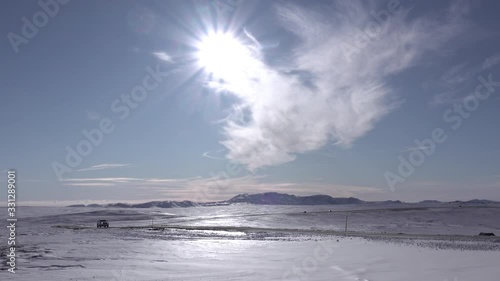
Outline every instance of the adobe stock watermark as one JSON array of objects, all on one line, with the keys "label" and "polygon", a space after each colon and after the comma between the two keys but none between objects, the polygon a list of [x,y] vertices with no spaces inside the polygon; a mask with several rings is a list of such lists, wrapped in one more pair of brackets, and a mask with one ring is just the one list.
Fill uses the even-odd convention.
[{"label": "adobe stock watermark", "polygon": [[7,35],[7,39],[8,39],[16,55],[19,53],[19,48],[21,44],[28,44],[30,40],[34,38],[38,34],[39,30],[44,27],[49,23],[50,19],[55,17],[59,13],[62,6],[68,4],[71,0],[40,0],[37,2],[41,9],[33,14],[29,20],[27,17],[22,17],[21,20],[23,24],[19,34],[10,31]]},{"label": "adobe stock watermark", "polygon": [[6,238],[7,242],[7,253],[6,255],[8,268],[7,270],[11,273],[16,273],[17,267],[17,263],[16,259],[17,257],[16,234],[16,225],[17,221],[16,208],[17,178],[15,170],[7,170],[7,193],[8,197],[7,202],[7,228],[9,233]]},{"label": "adobe stock watermark", "polygon": [[348,62],[351,62],[353,55],[360,53],[362,49],[366,48],[369,44],[379,36],[384,28],[390,23],[394,15],[402,11],[402,6],[400,0],[390,0],[387,4],[385,9],[375,12],[374,10],[370,11],[370,14],[373,19],[365,24],[362,29],[358,28],[354,31],[356,35],[354,41],[355,42],[342,42],[341,47],[344,56]]},{"label": "adobe stock watermark", "polygon": [[[411,176],[415,173],[417,167],[423,165],[427,158],[431,157],[436,152],[438,144],[443,144],[449,138],[444,128],[433,128],[429,137],[423,140],[416,139],[414,142],[416,149],[412,149],[409,153],[408,158],[403,157],[403,155],[398,155],[399,164],[395,172],[387,171],[384,174],[385,179],[391,191],[395,192],[395,188],[398,183],[403,183]],[[482,76],[477,77],[479,83],[475,88],[474,92],[468,96],[460,103],[456,103],[450,108],[445,111],[442,116],[445,123],[449,125],[452,131],[456,131],[462,126],[464,119],[468,119],[474,111],[478,109],[481,103],[487,100],[495,92],[495,88],[500,86],[500,81],[493,81],[492,74],[489,74],[487,79]]]},{"label": "adobe stock watermark", "polygon": [[[72,171],[82,163],[83,159],[91,154],[94,148],[99,146],[103,141],[106,135],[110,134],[115,130],[116,126],[111,118],[101,118],[98,123],[98,127],[89,130],[85,129],[81,131],[83,138],[75,146],[65,145],[66,154],[64,164],[54,160],[51,165],[53,170],[59,181],[63,181],[63,175]],[[130,114],[132,110],[136,109],[140,103],[146,99],[151,91],[155,90],[164,80],[170,74],[160,70],[160,65],[156,65],[156,70],[149,66],[145,68],[147,74],[142,79],[142,83],[132,88],[129,94],[124,94],[112,101],[110,108],[113,113],[122,121],[126,119]]]}]

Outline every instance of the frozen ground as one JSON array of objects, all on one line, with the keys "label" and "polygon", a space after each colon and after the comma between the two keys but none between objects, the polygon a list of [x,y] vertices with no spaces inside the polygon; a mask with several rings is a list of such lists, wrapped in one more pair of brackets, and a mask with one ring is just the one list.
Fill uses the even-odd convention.
[{"label": "frozen ground", "polygon": [[[500,232],[500,208],[496,206],[473,206],[461,207],[447,204],[427,205],[283,206],[234,205],[230,206],[160,209],[53,208],[25,207],[17,209],[20,216],[17,229],[18,249],[18,270],[16,274],[8,273],[3,260],[0,280],[309,280],[352,280],[356,281],[377,280],[442,280],[500,280],[500,237],[477,237],[478,232]],[[111,225],[110,229],[96,229],[95,224],[99,218],[109,219]],[[346,215],[348,215],[349,232],[345,237],[343,233]],[[7,244],[5,240],[0,246],[4,258]],[[1,227],[0,233],[4,238],[7,232]]]}]

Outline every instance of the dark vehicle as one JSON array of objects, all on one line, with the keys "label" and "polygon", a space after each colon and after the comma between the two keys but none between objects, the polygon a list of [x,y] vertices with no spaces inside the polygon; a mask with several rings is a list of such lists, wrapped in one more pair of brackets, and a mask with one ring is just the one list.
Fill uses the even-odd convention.
[{"label": "dark vehicle", "polygon": [[102,228],[100,227],[108,228],[109,226],[109,222],[108,224],[107,220],[99,220],[97,223],[97,228]]}]

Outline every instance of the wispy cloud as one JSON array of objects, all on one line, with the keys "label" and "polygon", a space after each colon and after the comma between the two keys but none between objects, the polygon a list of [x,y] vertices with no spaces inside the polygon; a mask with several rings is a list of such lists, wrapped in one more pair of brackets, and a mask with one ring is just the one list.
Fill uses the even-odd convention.
[{"label": "wispy cloud", "polygon": [[432,97],[430,104],[434,106],[445,105],[462,102],[465,98],[469,96],[471,90],[469,87],[471,83],[477,83],[475,77],[483,71],[500,63],[500,54],[495,54],[484,59],[482,63],[477,63],[473,64],[464,62],[451,66],[439,79],[437,87],[444,90]]},{"label": "wispy cloud", "polygon": [[500,54],[497,54],[493,55],[484,60],[483,64],[482,65],[483,69],[487,69],[492,67],[500,63]]},{"label": "wispy cloud", "polygon": [[76,178],[64,179],[63,182],[64,185],[73,186],[118,186],[123,187],[127,186],[144,187],[149,187],[158,185],[163,186],[184,186],[188,182],[193,182],[199,179],[198,177],[190,178],[173,179],[165,178],[143,178],[121,177],[100,177],[98,178]]},{"label": "wispy cloud", "polygon": [[144,179],[140,178],[120,177],[107,177],[105,178],[77,178],[63,179],[64,184],[65,183],[78,182],[82,183],[89,182],[110,182],[119,183],[128,182],[141,181]]},{"label": "wispy cloud", "polygon": [[122,191],[129,190],[140,191],[142,195],[148,198],[155,198],[162,197],[171,200],[191,200],[199,202],[208,201],[224,200],[240,193],[253,193],[275,191],[301,195],[320,194],[327,194],[342,197],[355,196],[379,193],[383,191],[374,187],[366,186],[342,185],[323,183],[303,183],[281,182],[269,182],[265,181],[266,176],[259,176],[253,175],[226,179],[227,178],[214,177],[204,178],[200,177],[184,178],[175,179],[171,178],[128,178],[124,177],[114,178],[84,178],[64,179],[63,184],[69,187],[110,188],[117,188]]},{"label": "wispy cloud", "polygon": [[443,105],[447,105],[455,103],[463,102],[464,99],[470,95],[470,84],[477,83],[475,78],[483,71],[494,66],[500,62],[500,53],[487,58],[481,63],[472,64],[466,63],[461,63],[454,65],[444,72],[440,79],[439,79],[437,87],[444,90],[438,94],[434,95],[429,104],[435,106]]},{"label": "wispy cloud", "polygon": [[438,82],[437,88],[442,89],[441,92],[433,96],[429,104],[433,106],[448,105],[462,102],[469,94],[468,89],[469,84],[476,82],[475,78],[483,69],[481,65],[477,65],[469,66],[466,62],[453,66],[443,74]]},{"label": "wispy cloud", "polygon": [[111,186],[115,186],[115,184],[114,183],[96,182],[76,183],[78,182],[74,183],[67,183],[64,185],[69,186],[75,186],[90,187],[94,187],[94,186],[98,187]]},{"label": "wispy cloud", "polygon": [[153,55],[159,59],[166,62],[171,63],[173,63],[173,61],[172,57],[165,52],[153,52]]},{"label": "wispy cloud", "polygon": [[87,118],[90,120],[98,120],[102,117],[101,116],[98,112],[90,111],[85,112],[87,113]]},{"label": "wispy cloud", "polygon": [[128,167],[132,167],[132,165],[130,164],[100,164],[98,165],[94,165],[87,168],[85,168],[77,170],[78,171],[89,171],[100,170],[111,169]]},{"label": "wispy cloud", "polygon": [[225,150],[218,150],[214,152],[212,151],[207,151],[202,154],[203,157],[218,160],[223,160],[226,159],[222,156],[224,155],[218,156],[215,154],[219,153],[220,155],[220,153],[224,151]]},{"label": "wispy cloud", "polygon": [[431,147],[421,146],[416,146],[414,147],[408,147],[402,150],[401,152],[409,152],[418,150],[423,151],[431,150],[432,149]]},{"label": "wispy cloud", "polygon": [[439,94],[434,95],[429,103],[432,106],[448,105],[463,101],[464,97],[460,95],[463,91],[459,89],[454,89],[456,90],[451,90],[439,93]]},{"label": "wispy cloud", "polygon": [[441,77],[441,82],[449,86],[454,86],[452,85],[460,84],[470,79],[478,72],[479,68],[480,67],[469,67],[468,63],[461,63],[454,65],[445,72]]},{"label": "wispy cloud", "polygon": [[[243,103],[239,106],[248,112],[249,121],[231,120],[226,123],[224,132],[226,139],[221,143],[229,150],[227,158],[244,164],[250,169],[281,164],[295,160],[297,154],[317,150],[330,142],[348,148],[356,140],[374,128],[377,121],[399,106],[398,98],[387,84],[386,79],[416,64],[424,53],[438,50],[463,30],[460,18],[465,10],[456,8],[450,9],[446,17],[426,17],[410,20],[404,10],[392,16],[388,22],[381,25],[378,33],[373,38],[359,33],[373,19],[369,12],[378,8],[359,1],[339,1],[331,9],[311,10],[290,4],[277,6],[277,12],[284,27],[295,34],[301,42],[294,50],[289,64],[276,67],[268,66],[261,60],[262,54],[256,54],[243,73],[235,73],[225,81],[224,88],[238,97]],[[368,45],[364,47],[358,45],[360,35],[367,37]]]}]

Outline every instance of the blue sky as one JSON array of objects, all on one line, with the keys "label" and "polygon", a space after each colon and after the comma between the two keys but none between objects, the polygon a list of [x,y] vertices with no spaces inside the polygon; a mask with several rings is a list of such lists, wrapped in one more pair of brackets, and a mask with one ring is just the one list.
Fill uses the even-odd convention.
[{"label": "blue sky", "polygon": [[353,196],[367,200],[397,199],[411,201],[429,199],[450,200],[480,198],[500,200],[500,135],[497,122],[500,118],[500,71],[499,4],[494,1],[255,1],[41,1],[9,1],[1,4],[1,90],[0,116],[2,181],[6,182],[6,169],[16,169],[18,177],[18,199],[27,204],[66,204],[70,202],[99,202],[169,200],[211,201],[225,199],[240,193],[274,191],[303,195],[320,193],[335,196]]}]

